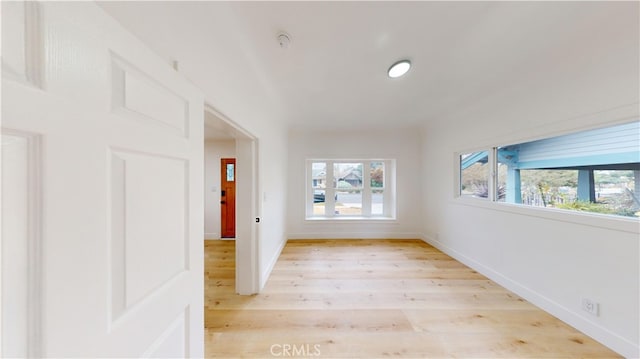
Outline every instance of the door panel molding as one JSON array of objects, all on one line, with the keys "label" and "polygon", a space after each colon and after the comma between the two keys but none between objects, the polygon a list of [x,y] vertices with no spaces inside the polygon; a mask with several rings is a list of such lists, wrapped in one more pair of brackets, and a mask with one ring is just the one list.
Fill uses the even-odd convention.
[{"label": "door panel molding", "polygon": [[112,111],[124,117],[145,121],[150,121],[184,137],[189,138],[189,101],[169,89],[156,79],[144,72],[115,52],[110,50],[111,61]]},{"label": "door panel molding", "polygon": [[[2,128],[2,244],[0,248],[0,292],[2,293],[0,325],[0,356],[7,357],[21,356],[30,357],[41,357],[42,259],[42,174],[41,136],[33,133],[10,129]],[[1,249],[10,250],[10,253],[3,253]]]},{"label": "door panel molding", "polygon": [[[189,269],[189,200],[187,195],[188,171],[188,161],[171,157],[111,150],[111,157],[110,212],[111,218],[111,260],[111,317],[115,321],[156,292],[174,283],[174,278]],[[152,262],[147,259],[147,265],[142,269],[134,264],[148,257],[147,252],[153,252]],[[150,215],[158,220],[141,228],[143,218]],[[173,191],[173,203],[162,203],[157,200],[164,199]],[[156,181],[157,178],[164,178],[162,182]],[[174,182],[169,182],[172,176]]]},{"label": "door panel molding", "polygon": [[152,357],[157,358],[190,358],[190,353],[188,344],[189,320],[189,314],[190,308],[188,305],[157,338],[141,356],[143,358],[148,358]]},{"label": "door panel molding", "polygon": [[38,88],[43,88],[43,60],[44,56],[43,35],[43,26],[40,2],[35,1],[21,1],[17,2],[1,2],[3,16],[2,23],[2,44],[3,48],[2,61],[2,77]]}]

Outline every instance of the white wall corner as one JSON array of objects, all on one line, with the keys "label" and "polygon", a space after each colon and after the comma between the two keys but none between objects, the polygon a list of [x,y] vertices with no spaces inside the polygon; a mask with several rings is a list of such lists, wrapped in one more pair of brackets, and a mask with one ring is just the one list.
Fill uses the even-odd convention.
[{"label": "white wall corner", "polygon": [[262,291],[274,268],[287,242],[287,238],[283,238],[277,249],[268,264],[264,271],[261,272],[260,275],[258,293]]},{"label": "white wall corner", "polygon": [[464,255],[457,251],[445,245],[438,240],[434,239],[435,235],[429,235],[425,233],[420,237],[423,241],[482,274],[502,286],[520,296],[541,309],[549,313],[583,333],[627,358],[640,358],[640,345],[632,342],[598,324],[588,320],[577,313],[533,290],[513,280],[505,275],[479,263],[473,259]]}]

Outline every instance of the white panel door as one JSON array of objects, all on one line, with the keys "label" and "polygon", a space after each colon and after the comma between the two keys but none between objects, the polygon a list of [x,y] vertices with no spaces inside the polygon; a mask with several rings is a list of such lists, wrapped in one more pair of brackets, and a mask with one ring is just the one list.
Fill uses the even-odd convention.
[{"label": "white panel door", "polygon": [[[31,301],[40,307],[20,317],[38,315],[29,323],[42,323],[35,336],[21,337],[33,349],[27,352],[48,357],[203,357],[203,95],[185,79],[93,3],[78,2],[2,3],[3,40],[2,107],[2,133],[36,140],[40,171],[24,172],[37,178],[28,181],[38,184],[39,200],[30,202],[28,210],[38,215],[39,221],[26,222],[11,233],[18,233],[21,228],[37,235],[42,260],[28,253],[30,264],[38,265],[42,275],[38,287],[42,294]],[[3,317],[2,339],[8,341],[7,327],[26,328],[25,323],[9,323],[11,316]],[[2,243],[17,243],[17,237],[6,235]],[[3,300],[12,294],[3,291]],[[11,300],[2,308],[7,311]]]}]

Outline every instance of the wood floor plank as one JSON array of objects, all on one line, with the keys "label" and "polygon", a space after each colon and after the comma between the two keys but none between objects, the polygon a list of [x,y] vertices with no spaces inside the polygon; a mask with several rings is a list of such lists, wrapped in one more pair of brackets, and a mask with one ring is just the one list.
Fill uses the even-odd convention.
[{"label": "wood floor plank", "polygon": [[619,355],[443,253],[419,240],[295,240],[287,243],[262,293],[254,296],[235,295],[235,249],[233,241],[205,241],[205,350],[207,357],[224,358],[320,357],[331,358],[558,358],[619,358]]},{"label": "wood floor plank", "polygon": [[401,310],[392,309],[390,310],[378,310],[374,317],[369,310],[241,310],[222,310],[206,313],[211,317],[207,318],[208,328],[226,332],[263,330],[276,331],[290,331],[303,330],[324,331],[351,331],[360,332],[383,331],[398,331],[411,332],[415,329]]},{"label": "wood floor plank", "polygon": [[398,280],[389,278],[379,279],[307,279],[303,278],[285,279],[275,279],[271,278],[264,289],[264,293],[341,293],[360,292],[374,289],[390,293],[400,292],[404,293],[408,291],[422,293],[444,293],[459,292],[463,293],[504,292],[504,288],[486,279],[423,279],[419,278]]}]

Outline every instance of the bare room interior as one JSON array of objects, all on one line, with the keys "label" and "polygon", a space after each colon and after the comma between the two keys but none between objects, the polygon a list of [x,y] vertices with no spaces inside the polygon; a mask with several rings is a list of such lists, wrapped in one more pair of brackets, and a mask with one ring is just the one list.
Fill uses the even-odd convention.
[{"label": "bare room interior", "polygon": [[0,357],[226,357],[416,358],[421,357],[505,358],[640,357],[640,7],[638,2],[391,2],[98,1],[94,2],[2,1],[2,245],[0,249]]}]

